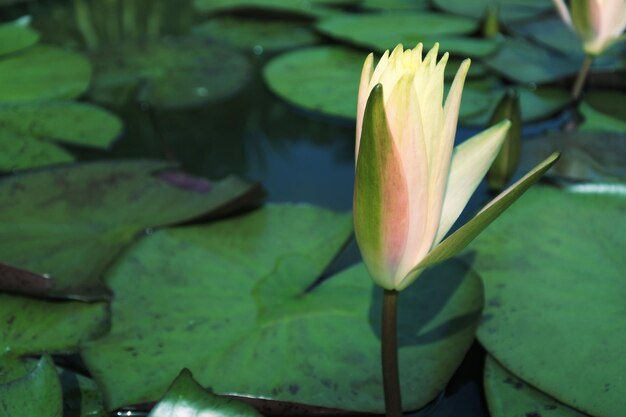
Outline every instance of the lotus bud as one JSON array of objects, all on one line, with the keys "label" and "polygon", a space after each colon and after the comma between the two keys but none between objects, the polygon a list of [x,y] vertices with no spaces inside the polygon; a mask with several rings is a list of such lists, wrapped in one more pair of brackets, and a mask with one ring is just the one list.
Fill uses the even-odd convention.
[{"label": "lotus bud", "polygon": [[374,281],[387,290],[402,290],[417,278],[424,268],[453,256],[464,247],[533,183],[556,161],[558,155],[553,155],[500,195],[464,226],[444,239],[487,172],[505,140],[511,122],[504,120],[455,147],[454,141],[464,81],[470,65],[470,59],[464,61],[458,70],[444,102],[444,71],[448,56],[447,52],[438,58],[438,43],[423,57],[421,43],[416,48],[404,50],[400,44],[390,53],[386,51],[376,66],[372,53],[366,58],[362,72],[358,97],[355,153],[356,165],[353,212],[356,239],[366,266]]},{"label": "lotus bud", "polygon": [[498,104],[492,115],[489,125],[495,125],[503,120],[509,120],[511,125],[501,148],[492,165],[487,174],[487,180],[490,188],[497,191],[502,190],[509,181],[517,168],[520,159],[522,142],[522,124],[519,98],[515,90],[512,89],[507,91]]},{"label": "lotus bud", "polygon": [[563,0],[553,0],[556,8],[562,19],[578,36],[581,40],[585,54],[592,56],[598,56],[619,39],[626,28],[626,0],[571,0],[569,10]]}]

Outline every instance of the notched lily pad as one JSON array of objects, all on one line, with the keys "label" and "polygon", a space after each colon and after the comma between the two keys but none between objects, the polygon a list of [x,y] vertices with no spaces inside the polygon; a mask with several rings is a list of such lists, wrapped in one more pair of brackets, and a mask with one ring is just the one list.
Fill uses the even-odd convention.
[{"label": "notched lily pad", "polygon": [[474,0],[470,1],[462,0],[434,0],[434,5],[438,8],[449,12],[472,17],[476,19],[480,19],[484,18],[488,8],[494,5],[498,7],[500,18],[505,21],[512,21],[522,19],[528,19],[543,13],[552,9],[552,5],[549,1],[541,0],[527,0],[523,1],[515,0]]},{"label": "notched lily pad", "polygon": [[324,16],[326,13],[325,6],[346,6],[354,4],[359,0],[318,0],[296,1],[274,0],[193,0],[194,9],[202,13],[210,13],[240,11],[247,11],[264,12],[272,14],[293,14],[299,16],[311,17]]},{"label": "notched lily pad", "polygon": [[[623,312],[626,289],[622,256],[626,235],[615,231],[626,230],[626,188],[623,184],[603,185],[590,184],[564,191],[549,187],[534,187],[475,240],[471,247],[477,251],[473,266],[482,278],[485,286],[485,310],[477,335],[489,353],[514,374],[561,402],[590,415],[620,417],[626,408],[626,358],[623,353],[626,345],[625,320]],[[593,360],[598,358],[611,366],[592,366]]]},{"label": "notched lily pad", "polygon": [[121,104],[128,100],[133,99],[160,108],[188,107],[229,97],[240,91],[247,83],[252,75],[249,61],[237,51],[193,39],[180,39],[142,44],[128,44],[107,50],[101,50],[94,57],[95,76],[91,91],[91,95],[96,101],[109,104]]},{"label": "notched lily pad", "polygon": [[16,175],[0,180],[0,260],[14,266],[51,277],[55,283],[48,295],[84,299],[102,298],[108,295],[108,291],[100,281],[102,273],[121,251],[140,234],[149,229],[192,220],[211,215],[221,215],[258,202],[261,194],[260,188],[233,177],[207,183],[205,179],[197,179],[174,171],[169,163],[150,161],[122,161],[89,163]]},{"label": "notched lily pad", "polygon": [[[82,354],[89,369],[104,390],[109,408],[157,400],[183,366],[192,370],[199,383],[219,393],[358,411],[383,412],[383,401],[379,361],[381,290],[374,286],[363,265],[348,269],[311,288],[351,232],[351,217],[311,207],[286,205],[265,207],[247,215],[206,226],[165,230],[143,239],[124,255],[110,272],[107,281],[117,295],[113,301],[112,330],[108,336],[86,344]],[[449,380],[471,344],[482,303],[482,289],[478,277],[458,262],[452,261],[425,273],[416,283],[401,294],[399,328],[403,396],[406,410],[420,408],[437,396]]]},{"label": "notched lily pad", "polygon": [[0,59],[0,84],[2,88],[0,92],[0,104],[9,104],[31,102],[39,102],[60,99],[73,98],[82,94],[88,87],[91,75],[91,66],[88,60],[80,54],[59,48],[48,46],[36,46]]}]

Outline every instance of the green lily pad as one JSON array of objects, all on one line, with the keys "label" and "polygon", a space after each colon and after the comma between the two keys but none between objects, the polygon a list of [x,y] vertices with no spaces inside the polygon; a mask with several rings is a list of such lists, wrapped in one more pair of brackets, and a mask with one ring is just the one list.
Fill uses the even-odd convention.
[{"label": "green lily pad", "polygon": [[74,161],[74,156],[55,144],[37,140],[30,136],[8,131],[0,131],[0,171],[10,171],[47,166],[71,162]]},{"label": "green lily pad", "polygon": [[284,54],[270,61],[262,71],[266,82],[272,91],[286,100],[311,111],[319,112],[336,117],[351,119],[356,118],[356,103],[359,85],[359,78],[366,55],[365,53],[342,47],[326,46],[303,49]]},{"label": "green lily pad", "polygon": [[429,10],[429,0],[364,0],[360,2],[360,7],[364,9],[370,10],[395,11],[404,11],[408,10],[412,11],[417,10]]},{"label": "green lily pad", "polygon": [[354,5],[359,0],[318,0],[296,1],[274,0],[193,0],[194,7],[198,12],[205,13],[212,13],[230,11],[250,10],[281,14],[286,13],[309,17],[325,15],[323,7],[328,6],[345,6]]},{"label": "green lily pad", "polygon": [[[575,187],[567,192],[547,187],[535,187],[474,241],[472,246],[477,252],[473,266],[484,280],[486,305],[477,337],[485,347],[501,364],[527,382],[561,402],[588,414],[609,417],[621,417],[626,407],[626,358],[624,354],[626,317],[623,312],[626,289],[622,256],[626,235],[615,231],[626,230],[626,186],[619,184],[610,185],[590,184]],[[598,357],[606,366],[593,366]]]},{"label": "green lily pad", "polygon": [[194,106],[227,98],[239,92],[247,83],[251,76],[251,69],[248,60],[238,52],[231,49],[207,44],[199,40],[185,39],[141,44],[127,44],[119,47],[101,51],[94,57],[95,74],[91,95],[96,101],[109,104],[120,104],[132,99],[160,108],[170,108]]},{"label": "green lily pad", "polygon": [[84,103],[68,102],[51,102],[0,106],[0,150],[0,170],[7,171],[44,166],[73,161],[74,157],[63,149],[48,140],[70,144],[98,148],[106,148],[120,135],[122,126],[120,119],[113,114],[101,108]]},{"label": "green lily pad", "polygon": [[105,332],[108,327],[108,307],[106,303],[56,302],[5,294],[0,294],[0,317],[4,326],[1,343],[2,353],[16,356],[43,353],[69,353],[77,351],[78,345]]},{"label": "green lily pad", "polygon": [[154,408],[151,412],[148,417],[178,417],[182,415],[187,415],[191,412],[197,415],[208,415],[224,417],[263,417],[254,408],[235,400],[218,396],[207,391],[194,380],[189,370],[184,369],[174,381],[164,396]]},{"label": "green lily pad", "polygon": [[570,57],[546,50],[521,38],[510,38],[505,40],[496,54],[484,62],[488,67],[510,80],[521,83],[545,83],[555,81],[576,74],[582,63],[580,57]]},{"label": "green lily pad", "polygon": [[626,94],[618,91],[607,91],[593,90],[585,93],[583,102],[580,105],[579,109],[584,118],[584,123],[580,126],[580,130],[587,131],[609,131],[626,133],[626,111],[623,104],[626,99]]},{"label": "green lily pad", "polygon": [[425,48],[430,48],[436,41],[441,43],[441,50],[456,54],[475,56],[484,56],[494,52],[497,48],[499,43],[495,40],[487,40],[450,36],[470,33],[477,29],[478,23],[472,19],[449,15],[424,12],[413,13],[406,12],[402,13],[386,13],[376,14],[342,15],[322,20],[315,26],[320,32],[337,39],[381,52],[393,48],[401,42],[406,48],[412,48],[419,42],[423,41]]},{"label": "green lily pad", "polygon": [[53,363],[49,356],[44,356],[39,362],[32,372],[21,378],[4,384],[0,384],[0,408],[4,416],[54,417],[62,417],[63,413],[61,386]]},{"label": "green lily pad", "polygon": [[548,47],[567,55],[580,58],[584,57],[584,52],[580,40],[576,35],[574,31],[567,26],[560,17],[552,15],[544,19],[534,19],[507,26],[517,35],[523,36],[540,45]]},{"label": "green lily pad", "polygon": [[555,151],[559,151],[563,154],[559,161],[547,175],[557,181],[562,180],[612,182],[626,182],[626,167],[623,162],[623,156],[626,152],[626,135],[617,133],[603,132],[563,132],[559,133],[553,132],[524,142],[518,172],[524,172],[532,167],[545,155]]},{"label": "green lily pad", "polygon": [[73,98],[79,96],[87,89],[91,75],[91,67],[89,61],[80,54],[59,48],[48,46],[37,46],[0,59],[0,84],[2,88],[0,92],[0,104],[49,101],[47,100]]},{"label": "green lily pad", "polygon": [[[482,126],[486,125],[497,104],[506,92],[506,86],[492,83],[488,81],[481,80],[476,82],[469,81],[464,88],[463,99],[460,114],[460,120],[463,125]],[[531,122],[549,118],[565,108],[571,101],[569,93],[562,88],[541,86],[535,89],[521,87],[516,90],[519,96],[522,120],[524,122]],[[466,101],[465,97],[472,97]]]},{"label": "green lily pad", "polygon": [[516,0],[474,0],[470,1],[462,0],[433,0],[434,5],[438,8],[447,12],[468,16],[478,19],[482,19],[485,15],[488,8],[495,4],[499,10],[500,18],[504,21],[509,21],[529,19],[550,10],[553,6],[551,2],[547,0],[526,0],[522,1]]},{"label": "green lily pad", "polygon": [[579,128],[582,131],[605,131],[626,133],[626,119],[618,119],[596,110],[584,101],[579,104],[579,110],[584,119],[584,123],[581,124]]},{"label": "green lily pad", "polygon": [[29,26],[15,23],[5,23],[0,25],[0,55],[4,55],[16,52],[36,44],[39,40],[39,33],[31,28]]},{"label": "green lily pad", "polygon": [[252,50],[258,53],[265,51],[278,51],[297,47],[308,46],[318,42],[319,38],[311,29],[299,22],[294,22],[283,20],[274,20],[223,16],[213,18],[198,25],[193,28],[193,33],[230,46],[245,50]]},{"label": "green lily pad", "polygon": [[[383,404],[380,364],[380,313],[383,291],[375,287],[362,264],[342,272],[311,288],[351,232],[351,217],[308,206],[271,205],[244,216],[206,226],[165,230],[143,239],[122,257],[111,271],[107,281],[116,294],[112,304],[112,328],[108,336],[84,345],[82,355],[90,371],[104,391],[109,408],[156,400],[183,366],[189,368],[202,386],[211,387],[215,392],[351,410],[382,412]],[[470,346],[482,302],[482,289],[478,277],[457,261],[451,261],[427,272],[400,296],[399,325],[400,365],[405,410],[421,408],[441,392]]]},{"label": "green lily pad", "polygon": [[488,355],[485,363],[484,382],[485,392],[491,417],[524,417],[533,416],[556,417],[584,417],[586,416],[569,407],[560,403],[529,385],[509,372]]},{"label": "green lily pad", "polygon": [[48,295],[86,299],[99,298],[109,294],[100,281],[103,271],[128,244],[148,229],[186,221],[212,214],[224,213],[258,200],[258,189],[234,177],[230,177],[215,182],[189,176],[177,171],[168,163],[149,161],[125,161],[89,163],[12,176],[0,180],[0,260],[11,265],[52,277],[54,284]]},{"label": "green lily pad", "polygon": [[38,138],[51,139],[65,143],[98,148],[106,148],[120,135],[122,128],[122,122],[116,115],[102,108],[87,103],[69,102],[54,102],[48,103],[7,106],[0,106],[0,137],[6,132],[10,131]]}]

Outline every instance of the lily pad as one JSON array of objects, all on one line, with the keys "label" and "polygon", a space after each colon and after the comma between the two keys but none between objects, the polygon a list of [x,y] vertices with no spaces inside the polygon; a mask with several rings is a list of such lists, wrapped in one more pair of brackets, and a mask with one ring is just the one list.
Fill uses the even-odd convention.
[{"label": "lily pad", "polygon": [[70,370],[62,368],[58,370],[63,392],[63,406],[67,417],[109,417],[110,415],[105,409],[101,393],[98,387],[92,379]]},{"label": "lily pad", "polygon": [[309,17],[315,17],[325,14],[323,7],[328,6],[347,6],[355,4],[359,0],[318,0],[296,1],[274,0],[193,0],[194,9],[202,13],[212,13],[230,11],[252,10],[257,11],[264,11],[269,13],[282,14],[286,13]]},{"label": "lily pad", "polygon": [[4,384],[0,384],[0,408],[5,416],[21,416],[26,415],[30,417],[62,417],[63,412],[61,386],[53,363],[49,356],[44,356],[39,362],[32,372],[21,378]]},{"label": "lily pad", "polygon": [[0,318],[4,326],[2,335],[1,346],[3,354],[9,353],[14,356],[29,355],[43,353],[71,353],[78,351],[78,345],[105,332],[108,327],[108,307],[106,303],[86,303],[74,301],[60,302],[48,301],[14,295],[0,294]]},{"label": "lily pad", "polygon": [[[383,292],[373,284],[362,264],[346,270],[316,286],[312,286],[351,232],[351,216],[334,214],[314,207],[281,205],[266,207],[244,216],[206,226],[165,230],[141,240],[119,260],[108,276],[108,282],[117,295],[112,304],[112,328],[108,336],[84,345],[82,355],[90,371],[104,390],[109,408],[156,400],[183,366],[189,368],[202,386],[212,388],[215,392],[359,411],[382,412],[383,404],[380,365],[380,313]],[[482,290],[479,278],[456,260],[427,272],[400,296],[399,336],[402,385],[405,410],[420,408],[437,396],[447,383],[471,344],[476,323],[482,304]]]},{"label": "lily pad", "polygon": [[62,163],[74,160],[72,155],[48,140],[70,144],[98,148],[106,148],[120,135],[122,126],[120,119],[113,114],[101,108],[84,103],[68,102],[52,102],[48,103],[40,103],[0,106],[0,149],[5,150],[0,157],[0,170],[7,171]]},{"label": "lily pad", "polygon": [[[527,382],[561,402],[588,414],[609,417],[621,417],[626,407],[626,357],[623,350],[626,345],[625,318],[623,312],[626,289],[622,256],[626,235],[614,231],[626,229],[626,186],[622,184],[607,186],[590,184],[563,191],[547,187],[535,187],[476,239],[472,246],[477,252],[473,265],[485,284],[486,305],[477,337],[485,347],[501,364]],[[598,357],[606,366],[593,366]]]},{"label": "lily pad", "polygon": [[319,112],[336,117],[351,119],[356,118],[356,102],[358,91],[360,73],[366,56],[365,53],[342,47],[326,46],[303,49],[284,54],[270,61],[263,70],[264,79],[272,91],[286,100],[311,111]]},{"label": "lily pad", "polygon": [[609,131],[626,133],[626,111],[623,104],[626,99],[626,94],[616,91],[607,91],[593,90],[585,93],[583,102],[580,105],[579,109],[584,118],[584,123],[580,126],[580,130],[587,131]]},{"label": "lily pad", "polygon": [[478,24],[475,20],[451,15],[423,12],[405,13],[394,13],[343,15],[322,20],[315,27],[321,32],[336,39],[381,52],[390,49],[401,43],[407,48],[411,48],[419,42],[423,42],[426,49],[430,48],[436,41],[441,43],[441,50],[463,55],[476,56],[483,56],[493,53],[497,48],[499,43],[495,40],[474,39],[465,37],[450,36],[471,33],[477,29]]},{"label": "lily pad", "polygon": [[545,83],[555,81],[576,74],[582,63],[582,59],[563,55],[544,49],[521,38],[510,38],[505,40],[496,54],[484,62],[488,67],[510,80],[521,83]]},{"label": "lily pad", "polygon": [[107,50],[101,50],[94,58],[95,74],[91,95],[96,101],[109,104],[120,104],[132,99],[160,108],[169,108],[193,106],[227,98],[239,92],[247,83],[251,76],[251,69],[248,60],[238,52],[231,49],[207,44],[199,40],[185,39],[140,44],[128,44]]},{"label": "lily pad", "polygon": [[26,25],[14,23],[5,23],[0,25],[0,55],[6,55],[26,48],[36,44],[39,40],[39,33]]},{"label": "lily pad", "polygon": [[509,372],[499,364],[492,356],[488,356],[485,363],[484,380],[485,393],[491,417],[524,417],[533,416],[556,417],[585,417],[585,415],[557,401],[532,387]]},{"label": "lily pad", "polygon": [[189,370],[184,369],[174,381],[164,396],[150,413],[148,417],[177,417],[191,413],[198,415],[208,415],[224,417],[263,417],[255,409],[247,405],[232,399],[218,396],[207,391],[194,380]]},{"label": "lily pad", "polygon": [[580,125],[580,131],[605,131],[626,133],[626,119],[619,119],[615,118],[596,110],[584,101],[579,106],[579,110],[584,119],[584,123]]},{"label": "lily pad", "polygon": [[429,0],[363,0],[359,3],[361,8],[369,10],[380,10],[385,11],[428,10],[429,8]]},{"label": "lily pad", "polygon": [[99,281],[103,271],[128,244],[148,229],[187,221],[212,214],[224,213],[258,200],[259,189],[232,176],[215,182],[182,174],[168,163],[149,161],[124,161],[89,163],[6,177],[0,183],[0,260],[13,266],[50,276],[55,284],[48,294],[55,296],[91,299],[106,296],[108,292]]},{"label": "lily pad", "polygon": [[498,8],[501,19],[505,21],[511,21],[525,19],[529,19],[552,9],[553,5],[549,0],[526,0],[522,1],[516,0],[474,0],[470,1],[462,0],[433,0],[434,5],[438,8],[447,12],[468,16],[478,19],[482,19],[485,15],[488,8],[495,4]]},{"label": "lily pad", "polygon": [[557,180],[592,181],[613,182],[626,181],[626,167],[623,162],[623,156],[626,152],[626,135],[622,134],[605,132],[564,132],[558,133],[554,132],[523,142],[522,155],[518,172],[524,172],[532,167],[545,155],[555,151],[563,152],[559,161],[547,175]]},{"label": "lily pad", "polygon": [[79,96],[87,89],[91,75],[91,66],[88,60],[78,53],[51,46],[37,46],[0,59],[0,84],[2,88],[0,92],[0,104],[49,101],[48,100],[72,98]]},{"label": "lily pad", "polygon": [[297,47],[308,46],[318,42],[319,38],[313,31],[301,23],[284,20],[274,20],[251,18],[222,16],[213,18],[198,25],[193,28],[193,33],[230,46],[245,50],[252,50],[256,53],[267,51],[278,51]]},{"label": "lily pad", "polygon": [[[498,83],[497,85],[484,80],[480,80],[476,82],[471,81],[466,84],[463,94],[463,100],[460,114],[461,124],[475,126],[482,126],[486,125],[497,104],[506,92],[506,87]],[[523,122],[530,122],[549,118],[565,108],[571,101],[569,93],[562,88],[541,86],[535,89],[521,87],[516,89],[519,97]],[[467,101],[466,97],[473,97]]]}]

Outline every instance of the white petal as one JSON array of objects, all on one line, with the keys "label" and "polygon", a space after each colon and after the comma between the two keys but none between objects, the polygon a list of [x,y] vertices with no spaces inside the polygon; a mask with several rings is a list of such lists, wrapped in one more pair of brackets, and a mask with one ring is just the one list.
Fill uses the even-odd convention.
[{"label": "white petal", "polygon": [[565,4],[564,0],[553,0],[553,2],[558,12],[562,19],[569,27],[573,27],[571,17],[568,9],[566,4]]},{"label": "white petal", "polygon": [[475,190],[483,179],[498,153],[505,139],[511,122],[505,120],[465,141],[454,149],[447,186],[444,199],[440,223],[435,240],[435,244],[440,242],[460,215]]}]

